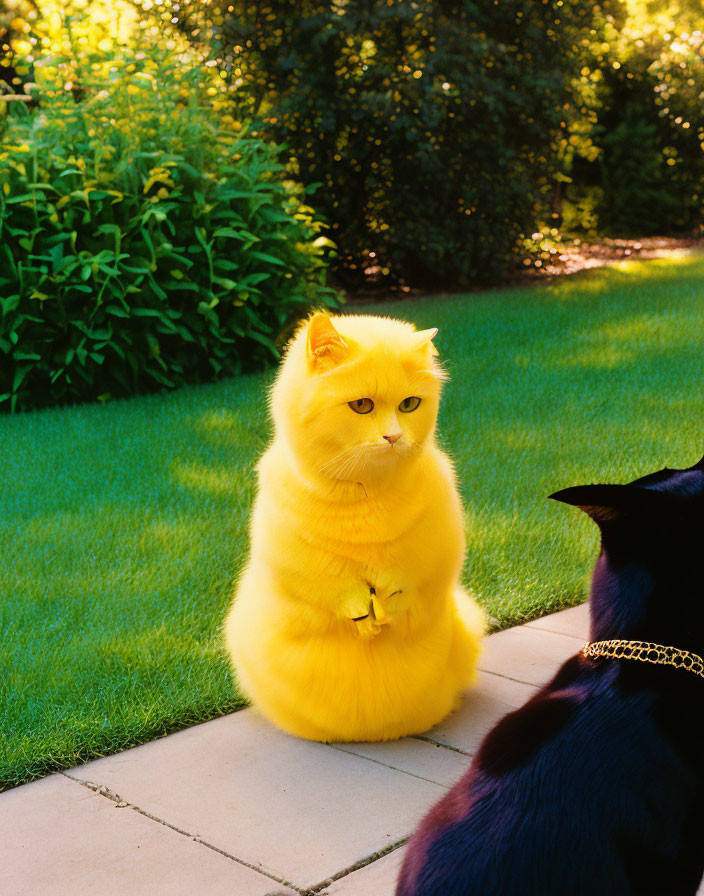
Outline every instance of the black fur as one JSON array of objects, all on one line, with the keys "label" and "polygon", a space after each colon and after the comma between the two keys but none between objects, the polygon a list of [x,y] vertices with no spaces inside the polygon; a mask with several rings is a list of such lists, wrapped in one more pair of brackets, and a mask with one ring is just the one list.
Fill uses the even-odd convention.
[{"label": "black fur", "polygon": [[[468,772],[426,816],[410,843],[397,888],[399,896],[694,896],[704,873],[704,738],[701,732],[704,680],[687,671],[624,660],[587,660],[578,655],[563,664],[556,677],[520,709],[506,716],[485,738]],[[688,470],[663,470],[628,485],[582,486],[560,492],[551,497],[583,508],[600,525],[603,547],[594,571],[591,596],[591,640],[622,638],[672,645],[704,655],[704,459]]]}]

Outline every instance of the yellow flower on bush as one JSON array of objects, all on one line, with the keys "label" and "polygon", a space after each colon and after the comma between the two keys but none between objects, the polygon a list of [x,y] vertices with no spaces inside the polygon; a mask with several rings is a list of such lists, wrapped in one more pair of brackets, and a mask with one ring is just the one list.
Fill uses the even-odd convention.
[{"label": "yellow flower on bush", "polygon": [[[159,183],[165,186],[173,187],[175,184],[171,178],[169,169],[164,167],[157,167],[151,169],[149,173],[149,177],[145,183],[143,189],[143,193],[147,194],[154,184]],[[161,189],[160,189],[157,195],[161,194]],[[167,191],[165,195],[169,195]]]}]

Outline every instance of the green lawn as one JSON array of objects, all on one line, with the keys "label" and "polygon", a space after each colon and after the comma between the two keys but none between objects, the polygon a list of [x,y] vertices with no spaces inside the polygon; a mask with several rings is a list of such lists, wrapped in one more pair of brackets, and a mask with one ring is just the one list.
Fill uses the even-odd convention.
[{"label": "green lawn", "polygon": [[[271,373],[112,404],[0,417],[3,468],[0,481],[0,789],[232,710],[239,705],[220,644],[219,628],[236,574],[245,558],[247,517],[253,494],[253,463],[268,439],[264,395]],[[442,441],[455,459],[466,505],[468,537],[467,582],[501,627],[580,602],[597,545],[595,529],[576,510],[545,500],[550,491],[583,481],[623,481],[665,465],[689,465],[704,447],[704,259],[630,264],[545,286],[412,301],[362,309],[407,317],[422,327],[439,326],[438,346],[451,374],[441,412]]]}]

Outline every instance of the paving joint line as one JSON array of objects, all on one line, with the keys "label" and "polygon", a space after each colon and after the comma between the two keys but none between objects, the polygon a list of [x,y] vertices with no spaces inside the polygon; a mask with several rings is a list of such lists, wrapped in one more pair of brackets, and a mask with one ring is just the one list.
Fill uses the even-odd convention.
[{"label": "paving joint line", "polygon": [[580,636],[554,630],[543,626],[539,626],[534,623],[546,617],[540,617],[539,619],[532,622],[526,623],[524,625],[532,630],[540,631],[558,635],[565,637],[572,638],[584,644],[585,638]]},{"label": "paving joint line", "polygon": [[471,759],[475,754],[449,744],[435,740],[431,737],[423,735],[412,735],[411,738],[421,741],[458,753]]},{"label": "paving joint line", "polygon": [[352,865],[308,889],[301,892],[301,896],[325,896],[323,890],[332,884],[345,877],[361,869],[370,865],[405,845],[409,839],[409,835],[385,847],[385,848],[362,859]]},{"label": "paving joint line", "polygon": [[[535,682],[509,676],[494,672],[488,669],[479,668],[478,670],[484,674],[488,674],[498,678],[500,678],[529,686],[533,688],[537,691],[543,687],[552,679],[549,677],[541,684],[536,684]],[[508,708],[507,712],[513,711],[513,708]]]},{"label": "paving joint line", "polygon": [[279,877],[253,864],[235,856],[201,838],[162,819],[121,798],[119,794],[113,791],[105,785],[100,785],[77,778],[62,770],[59,774],[95,793],[108,799],[114,803],[116,808],[129,808],[157,823],[215,852],[268,878],[274,882],[294,890],[303,896],[308,896],[308,890],[299,888],[290,881]]},{"label": "paving joint line", "polygon": [[[423,781],[448,789],[452,785],[447,785],[437,781],[398,767],[374,758],[358,753],[335,744],[329,744],[332,748],[341,752],[367,760],[380,765],[383,767],[391,769]],[[437,746],[443,746],[439,744]]]}]

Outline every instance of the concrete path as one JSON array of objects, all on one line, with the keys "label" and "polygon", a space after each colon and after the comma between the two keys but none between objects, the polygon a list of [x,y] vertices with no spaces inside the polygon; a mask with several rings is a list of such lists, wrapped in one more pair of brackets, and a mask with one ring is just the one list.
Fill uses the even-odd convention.
[{"label": "concrete path", "polygon": [[5,896],[161,896],[280,896],[296,894],[332,896],[392,896],[405,841],[422,815],[463,773],[485,732],[506,712],[521,705],[585,641],[587,630],[586,604],[489,637],[482,660],[479,686],[468,694],[460,711],[426,735],[387,744],[322,745],[299,740],[279,732],[249,709],[0,794],[0,892]]}]

